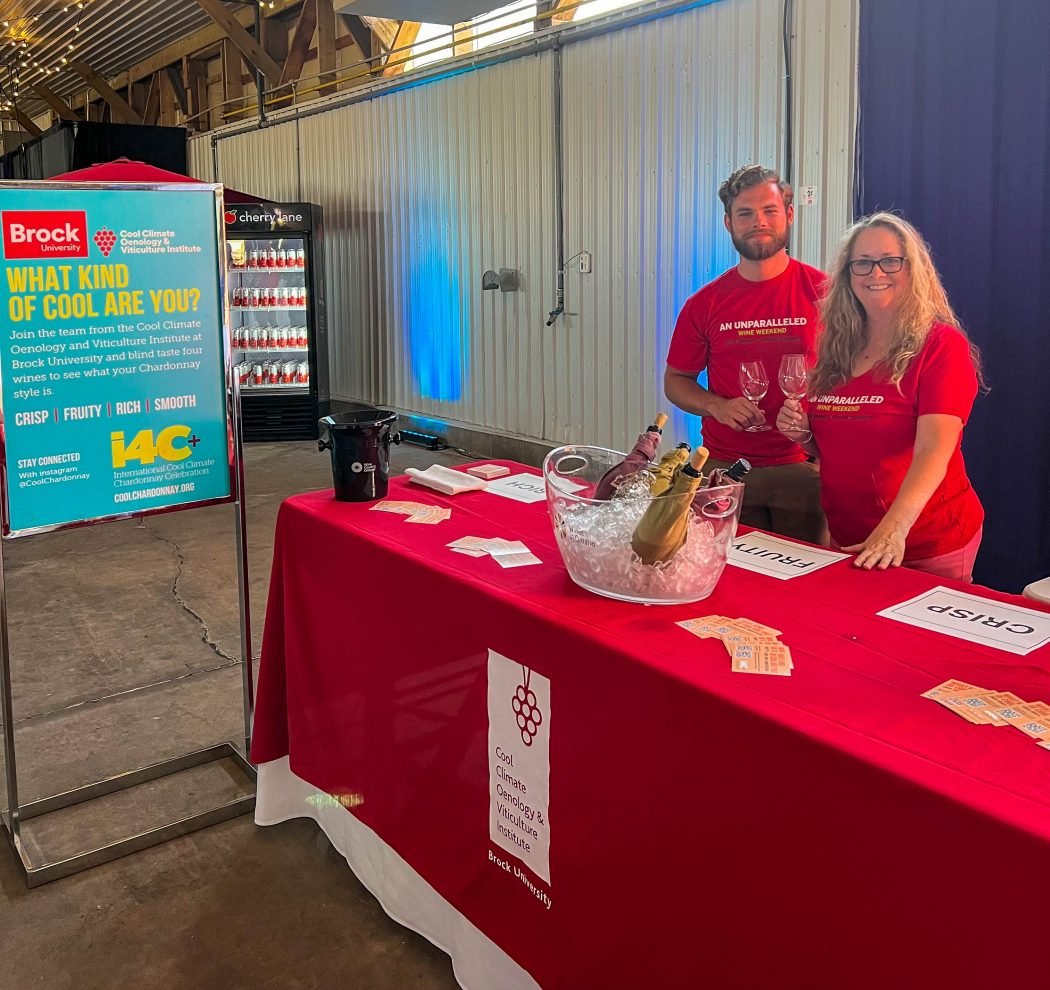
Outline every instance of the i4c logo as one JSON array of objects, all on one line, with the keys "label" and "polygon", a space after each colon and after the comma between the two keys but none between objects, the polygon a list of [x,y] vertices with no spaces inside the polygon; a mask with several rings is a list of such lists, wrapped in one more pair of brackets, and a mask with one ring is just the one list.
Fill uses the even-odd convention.
[{"label": "i4c logo", "polygon": [[142,464],[152,464],[158,458],[165,461],[181,461],[191,456],[195,448],[201,441],[187,425],[173,425],[161,430],[155,437],[152,429],[142,430],[135,434],[130,443],[126,443],[124,431],[111,433],[112,466],[116,469],[125,468],[130,461]]}]

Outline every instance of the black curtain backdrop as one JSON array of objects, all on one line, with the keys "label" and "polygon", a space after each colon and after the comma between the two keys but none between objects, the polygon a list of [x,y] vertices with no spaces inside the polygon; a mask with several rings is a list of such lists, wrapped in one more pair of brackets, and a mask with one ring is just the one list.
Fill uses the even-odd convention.
[{"label": "black curtain backdrop", "polygon": [[91,122],[59,121],[41,135],[28,141],[14,151],[0,158],[0,179],[45,179],[55,175],[124,157],[183,174],[187,171],[187,131],[183,128]]},{"label": "black curtain backdrop", "polygon": [[1032,580],[1050,575],[1050,15],[1049,0],[861,0],[859,113],[855,212],[859,216],[881,209],[897,210],[918,226],[928,241],[952,301],[970,335],[981,348],[991,392],[978,399],[964,438],[964,452],[972,481],[987,511],[985,534],[975,576],[980,583],[1015,592]]}]

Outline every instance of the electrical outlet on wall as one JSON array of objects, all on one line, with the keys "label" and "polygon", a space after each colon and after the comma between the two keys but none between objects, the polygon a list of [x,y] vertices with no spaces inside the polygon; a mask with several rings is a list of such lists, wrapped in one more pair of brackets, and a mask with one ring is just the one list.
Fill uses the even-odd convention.
[{"label": "electrical outlet on wall", "polygon": [[592,269],[592,257],[590,252],[584,251],[580,253],[579,260],[579,272],[585,274],[591,273]]}]

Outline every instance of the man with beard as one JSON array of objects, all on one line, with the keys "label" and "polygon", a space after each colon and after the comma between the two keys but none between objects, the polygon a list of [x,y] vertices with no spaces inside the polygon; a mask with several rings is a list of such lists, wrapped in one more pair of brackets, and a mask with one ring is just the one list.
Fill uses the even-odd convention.
[{"label": "man with beard", "polygon": [[[788,256],[788,232],[794,216],[792,188],[774,171],[754,164],[737,169],[721,186],[718,193],[725,209],[724,224],[740,257],[738,264],[688,298],[678,318],[667,357],[664,385],[666,397],[682,410],[702,416],[703,439],[711,454],[708,467],[724,467],[741,456],[751,462],[741,520],[746,525],[824,545],[828,542],[827,526],[819,503],[819,470],[800,446],[772,427],[785,397],[778,380],[783,356],[804,354],[807,366],[814,364],[818,305],[825,278],[823,273]],[[743,394],[741,365],[757,361],[769,388],[753,402]],[[696,380],[705,369],[709,375],[706,388]]]}]

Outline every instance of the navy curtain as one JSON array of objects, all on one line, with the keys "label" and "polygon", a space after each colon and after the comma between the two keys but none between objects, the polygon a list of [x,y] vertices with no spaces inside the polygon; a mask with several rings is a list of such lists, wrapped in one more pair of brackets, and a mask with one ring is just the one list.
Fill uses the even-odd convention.
[{"label": "navy curtain", "polygon": [[880,209],[896,209],[916,224],[929,243],[955,309],[982,352],[991,393],[979,398],[963,441],[969,474],[988,514],[976,574],[978,582],[1015,592],[1034,579],[1050,576],[1050,61],[1050,2],[1045,0],[861,0],[859,122],[855,211],[858,216]]}]

